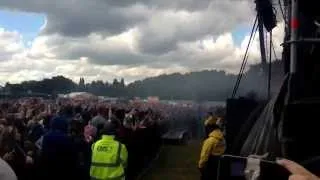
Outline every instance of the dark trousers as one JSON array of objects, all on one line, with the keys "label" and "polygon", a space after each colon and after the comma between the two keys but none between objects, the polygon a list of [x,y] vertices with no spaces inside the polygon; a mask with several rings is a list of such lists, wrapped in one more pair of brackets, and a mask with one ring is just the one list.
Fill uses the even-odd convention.
[{"label": "dark trousers", "polygon": [[206,166],[202,169],[201,176],[201,180],[216,180],[217,178],[218,166],[219,160],[219,156],[210,156],[206,164]]}]

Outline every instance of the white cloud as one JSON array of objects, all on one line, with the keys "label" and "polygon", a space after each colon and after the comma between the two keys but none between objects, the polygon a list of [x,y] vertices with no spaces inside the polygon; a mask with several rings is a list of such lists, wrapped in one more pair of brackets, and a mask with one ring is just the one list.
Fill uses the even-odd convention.
[{"label": "white cloud", "polygon": [[[129,81],[140,79],[149,76],[156,76],[164,73],[183,72],[187,72],[192,70],[213,69],[218,69],[233,73],[237,73],[239,69],[249,36],[246,36],[240,46],[236,46],[230,33],[225,33],[215,38],[209,37],[193,42],[185,42],[179,43],[178,50],[173,53],[162,56],[151,56],[151,61],[156,59],[160,61],[137,65],[124,65],[103,63],[97,64],[91,62],[90,57],[83,56],[76,59],[57,59],[54,53],[55,46],[62,50],[64,49],[49,42],[53,41],[66,43],[65,41],[61,41],[54,36],[43,36],[36,38],[30,48],[19,48],[20,50],[10,54],[10,58],[0,62],[0,79],[1,85],[7,81],[14,82],[19,82],[25,80],[39,79],[56,75],[64,75],[76,81],[81,77],[85,77],[88,81],[100,79],[109,80],[116,78],[124,77]],[[85,39],[83,39],[82,46],[86,43],[92,47],[93,54],[106,52],[126,50],[133,60],[140,53],[136,50],[136,46],[132,34],[132,30],[120,35],[107,38],[101,41],[100,37],[96,35],[92,35]],[[16,32],[1,31],[6,33],[9,37],[2,35],[0,41],[3,47],[12,44],[19,44],[21,35]],[[256,36],[249,53],[249,65],[259,62],[260,53],[259,50],[258,36]],[[281,48],[280,44],[282,41],[283,35],[282,30],[283,25],[281,22],[278,27],[274,30],[274,43],[276,47],[277,56],[280,57]],[[74,46],[72,41],[70,46]]]},{"label": "white cloud", "polygon": [[227,0],[223,1],[211,1],[207,8],[197,11],[188,11],[184,9],[172,9],[157,11],[145,22],[138,27],[141,33],[138,44],[143,53],[162,54],[174,50],[179,42],[184,41],[194,41],[209,35],[214,36],[218,36],[223,33],[232,31],[236,27],[247,23],[252,18],[250,18],[253,13],[253,4],[246,1],[234,1]]},{"label": "white cloud", "polygon": [[[56,75],[64,75],[76,81],[81,77],[85,77],[88,81],[100,79],[105,80],[122,77],[129,81],[140,79],[149,76],[155,76],[165,73],[184,72],[207,69],[215,69],[224,70],[231,73],[238,73],[249,37],[249,35],[245,36],[243,42],[238,46],[234,41],[231,33],[239,26],[251,26],[254,13],[254,4],[250,1],[241,1],[227,0],[223,1],[191,0],[162,0],[139,1],[134,3],[127,1],[89,1],[80,0],[76,3],[72,1],[43,1],[32,0],[28,3],[22,3],[17,0],[0,1],[0,7],[38,13],[45,13],[47,17],[45,22],[41,29],[42,33],[26,47],[23,44],[23,36],[17,32],[11,32],[0,28],[0,85],[7,81],[14,82],[19,82],[24,80],[39,79]],[[250,49],[248,65],[259,62],[260,56],[258,37],[257,35]],[[273,34],[277,54],[280,58],[281,44],[283,37],[283,23],[279,23]],[[91,8],[96,11],[87,11]]]},{"label": "white cloud", "polygon": [[17,32],[13,32],[7,31],[3,28],[0,27],[0,61],[4,61],[10,59],[12,55],[19,52],[23,50],[23,44],[21,35]]}]

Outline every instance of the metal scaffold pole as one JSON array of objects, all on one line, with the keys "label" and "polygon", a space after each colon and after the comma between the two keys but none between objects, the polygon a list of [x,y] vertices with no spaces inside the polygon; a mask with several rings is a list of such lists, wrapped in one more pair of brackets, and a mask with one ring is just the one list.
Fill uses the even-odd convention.
[{"label": "metal scaffold pole", "polygon": [[298,16],[298,0],[291,0],[291,39],[292,43],[290,45],[290,73],[293,74],[297,72],[297,45],[296,41],[298,40],[298,29],[299,25]]},{"label": "metal scaffold pole", "polygon": [[265,47],[264,30],[262,17],[259,11],[258,13],[258,23],[259,37],[261,57],[261,60],[264,72],[265,72],[266,66],[266,58],[267,60],[266,55]]}]

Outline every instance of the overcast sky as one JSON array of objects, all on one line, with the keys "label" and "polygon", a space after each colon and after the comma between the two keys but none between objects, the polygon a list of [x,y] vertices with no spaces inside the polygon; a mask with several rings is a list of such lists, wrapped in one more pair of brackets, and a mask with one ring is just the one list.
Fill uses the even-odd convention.
[{"label": "overcast sky", "polygon": [[[206,69],[224,70],[230,73],[238,72],[248,39],[249,33],[255,17],[254,0],[0,0],[0,84],[7,82],[19,82],[25,80],[36,80],[57,75],[63,75],[77,82],[81,76],[88,81],[100,79],[104,81],[122,77],[128,82],[165,73],[196,71]],[[279,23],[274,32],[274,42],[278,56],[280,56],[283,31],[283,24]],[[259,62],[259,55],[258,36],[250,51],[249,65]]]}]

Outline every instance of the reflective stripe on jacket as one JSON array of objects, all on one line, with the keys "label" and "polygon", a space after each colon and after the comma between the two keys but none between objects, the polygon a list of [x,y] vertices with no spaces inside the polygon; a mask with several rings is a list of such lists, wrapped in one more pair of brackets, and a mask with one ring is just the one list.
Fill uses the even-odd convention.
[{"label": "reflective stripe on jacket", "polygon": [[97,141],[96,143],[92,145],[92,158],[90,171],[90,175],[92,180],[120,180],[124,178],[125,174],[124,170],[126,166],[127,162],[128,153],[126,147],[122,144],[115,140],[113,136],[103,135],[101,140]]}]

